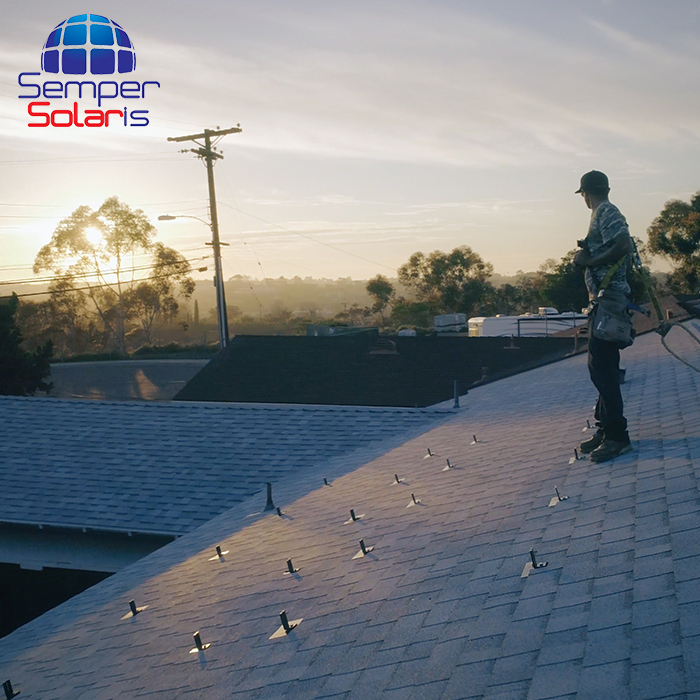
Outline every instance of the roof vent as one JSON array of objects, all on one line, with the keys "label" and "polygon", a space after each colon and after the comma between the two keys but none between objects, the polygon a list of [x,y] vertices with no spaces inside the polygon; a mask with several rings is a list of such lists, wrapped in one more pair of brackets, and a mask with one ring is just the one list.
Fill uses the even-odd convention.
[{"label": "roof vent", "polygon": [[399,355],[396,344],[395,342],[385,338],[380,338],[375,346],[370,350],[369,355]]},{"label": "roof vent", "polygon": [[267,481],[266,487],[267,485],[267,501],[265,506],[264,511],[275,510],[275,506],[272,497],[272,484]]}]

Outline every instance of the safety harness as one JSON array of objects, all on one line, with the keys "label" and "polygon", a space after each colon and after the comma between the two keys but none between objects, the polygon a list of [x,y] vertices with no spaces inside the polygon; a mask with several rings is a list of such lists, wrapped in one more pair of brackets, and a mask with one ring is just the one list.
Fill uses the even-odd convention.
[{"label": "safety harness", "polygon": [[[659,324],[653,331],[660,336],[663,347],[673,356],[682,363],[695,371],[700,373],[700,368],[686,361],[670,349],[665,338],[675,325],[685,331],[694,341],[700,345],[700,339],[685,326],[678,322],[664,319],[658,300],[654,293],[649,273],[643,265],[633,240],[634,252],[632,259],[633,265],[639,273],[646,292],[650,299],[658,318]],[[629,254],[626,254],[611,267],[600,286],[604,288],[617,270],[622,265]],[[652,312],[643,309],[634,304],[628,303],[629,308],[650,317]]]}]

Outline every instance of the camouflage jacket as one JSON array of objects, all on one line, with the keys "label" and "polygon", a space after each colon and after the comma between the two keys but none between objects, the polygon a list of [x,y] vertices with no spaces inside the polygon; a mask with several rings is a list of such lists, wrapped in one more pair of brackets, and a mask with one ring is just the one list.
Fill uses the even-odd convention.
[{"label": "camouflage jacket", "polygon": [[[618,236],[629,233],[627,221],[618,208],[608,201],[604,201],[592,212],[589,229],[586,240],[590,257],[597,257],[611,248],[615,243]],[[606,275],[616,261],[602,265],[585,268],[585,281],[591,299],[595,298]],[[629,256],[613,275],[606,288],[629,296],[630,288],[627,282],[627,273],[629,266]]]}]

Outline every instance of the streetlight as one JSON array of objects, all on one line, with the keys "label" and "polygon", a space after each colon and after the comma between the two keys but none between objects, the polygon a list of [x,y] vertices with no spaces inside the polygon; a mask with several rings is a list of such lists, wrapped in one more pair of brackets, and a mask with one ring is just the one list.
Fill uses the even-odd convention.
[{"label": "streetlight", "polygon": [[216,289],[217,306],[218,326],[221,349],[227,348],[229,337],[228,323],[222,270],[220,246],[230,244],[221,242],[218,240],[218,232],[212,223],[198,217],[189,215],[170,215],[166,214],[157,216],[159,221],[169,221],[181,218],[188,218],[197,220],[209,227],[212,232],[212,241],[205,244],[213,246],[215,269],[214,285]]}]

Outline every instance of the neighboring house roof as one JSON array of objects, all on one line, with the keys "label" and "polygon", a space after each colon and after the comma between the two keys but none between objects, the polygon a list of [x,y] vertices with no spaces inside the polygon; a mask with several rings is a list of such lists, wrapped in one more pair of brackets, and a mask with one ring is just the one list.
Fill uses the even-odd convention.
[{"label": "neighboring house roof", "polygon": [[[368,460],[348,453],[335,461],[336,479],[324,486],[327,464],[316,464],[281,479],[275,494],[284,516],[259,514],[265,496],[255,496],[0,640],[0,678],[8,678],[27,700],[195,699],[371,698],[420,700],[468,698],[635,698],[695,698],[700,689],[700,555],[698,489],[700,462],[700,376],[665,352],[653,333],[622,353],[628,377],[623,392],[635,450],[612,462],[570,461],[595,398],[583,355],[472,390],[452,420]],[[678,353],[690,353],[695,343],[679,330],[668,339]],[[274,640],[282,609],[298,627]],[[547,566],[522,575],[532,547]],[[146,609],[135,617],[121,620],[131,599]],[[211,648],[190,654],[196,630]],[[374,551],[355,559],[361,538]],[[350,507],[364,518],[348,524]],[[217,544],[227,553],[222,562],[213,553]],[[556,486],[565,500],[551,502]],[[298,572],[285,575],[289,558]],[[427,447],[440,456],[425,458]],[[455,468],[444,472],[447,458]]]},{"label": "neighboring house roof", "polygon": [[52,398],[80,398],[97,400],[140,401],[170,400],[189,380],[207,364],[208,360],[160,359],[156,360],[138,359],[115,361],[52,362],[50,380],[54,386],[50,393]]},{"label": "neighboring house roof", "polygon": [[462,393],[486,376],[493,378],[508,375],[563,358],[574,351],[576,344],[571,338],[517,338],[515,343],[503,337],[473,338],[464,336],[406,337],[378,337],[370,332],[333,337],[283,336],[236,336],[231,343],[196,374],[173,398],[184,401],[232,401],[346,405],[398,406],[410,407],[431,405],[454,396],[454,382],[457,381]]},{"label": "neighboring house roof", "polygon": [[190,531],[287,474],[323,465],[336,457],[392,439],[401,441],[448,417],[449,410],[352,407],[175,403],[127,403],[0,396],[0,481],[2,488],[0,523],[18,523],[174,535]]}]

